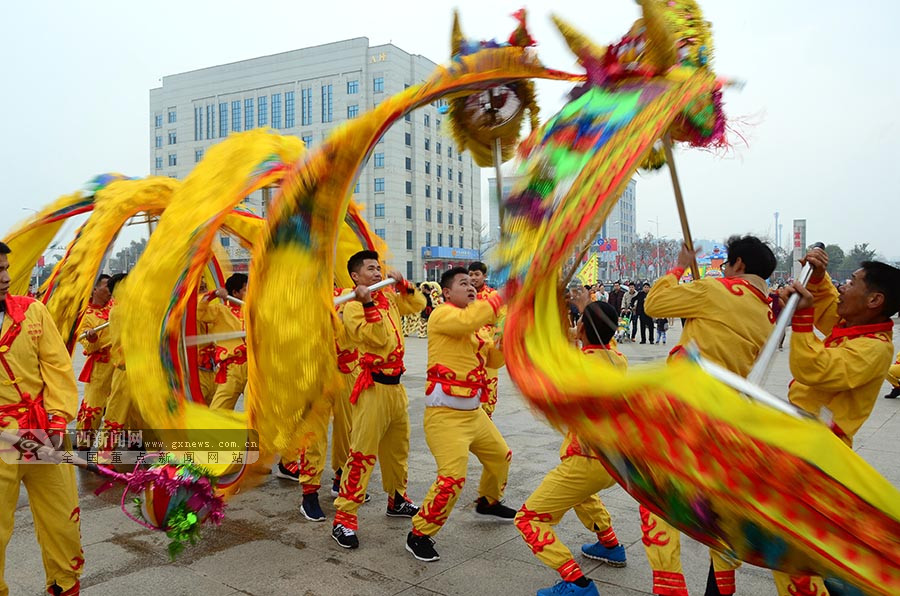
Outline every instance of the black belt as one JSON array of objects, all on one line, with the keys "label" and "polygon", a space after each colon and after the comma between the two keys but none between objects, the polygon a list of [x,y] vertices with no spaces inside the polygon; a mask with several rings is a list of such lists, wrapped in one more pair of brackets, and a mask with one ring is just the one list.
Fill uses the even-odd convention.
[{"label": "black belt", "polygon": [[399,385],[402,375],[391,376],[387,375],[377,372],[372,372],[371,375],[374,382],[385,385]]}]

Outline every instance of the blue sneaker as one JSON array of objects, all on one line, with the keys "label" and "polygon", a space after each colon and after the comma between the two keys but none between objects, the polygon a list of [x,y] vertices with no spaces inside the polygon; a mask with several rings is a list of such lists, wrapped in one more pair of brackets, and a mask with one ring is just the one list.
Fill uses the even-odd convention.
[{"label": "blue sneaker", "polygon": [[625,548],[620,544],[611,548],[604,546],[600,541],[593,544],[583,545],[581,549],[584,556],[591,559],[601,561],[613,567],[625,567],[627,562]]},{"label": "blue sneaker", "polygon": [[537,596],[599,596],[599,592],[594,582],[590,581],[587,587],[580,587],[573,582],[568,582],[560,580],[553,586],[546,588],[537,591]]}]

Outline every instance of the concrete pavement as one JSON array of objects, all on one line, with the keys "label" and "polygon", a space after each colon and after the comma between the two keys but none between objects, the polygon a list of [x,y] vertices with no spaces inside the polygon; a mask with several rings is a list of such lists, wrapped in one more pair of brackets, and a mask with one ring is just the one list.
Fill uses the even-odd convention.
[{"label": "concrete pavement", "polygon": [[[274,595],[279,594],[420,595],[530,594],[557,581],[557,574],[541,564],[531,553],[513,525],[477,520],[473,510],[481,464],[471,457],[467,485],[445,529],[435,539],[442,560],[429,564],[417,562],[403,549],[410,520],[387,518],[378,469],[373,475],[369,490],[374,499],[360,509],[360,549],[351,552],[338,547],[329,534],[334,511],[327,484],[319,494],[328,522],[308,522],[299,514],[300,490],[295,483],[271,477],[261,486],[230,501],[223,525],[204,529],[202,542],[187,549],[174,563],[168,560],[165,534],[146,530],[126,518],[118,508],[121,492],[115,488],[98,497],[91,494],[99,481],[80,472],[81,518],[86,564],[82,582],[84,596],[139,595]],[[505,503],[517,508],[558,461],[559,434],[533,415],[502,369],[496,422],[514,453]],[[600,493],[612,516],[615,530],[628,552],[628,566],[618,570],[575,555],[587,575],[596,582],[601,594],[627,596],[651,593],[651,573],[643,551],[637,503],[618,486]],[[419,503],[434,479],[435,463],[425,443],[422,426],[426,340],[410,338],[407,345],[407,375],[403,378],[409,394],[412,426],[409,495]],[[857,436],[857,451],[896,486],[900,486],[900,401],[879,398],[873,414]],[[42,593],[43,571],[24,489],[15,514],[16,528],[6,553],[6,579],[13,595]],[[685,537],[682,558],[691,593],[702,594],[708,567],[707,548]],[[738,594],[774,594],[774,588],[769,571],[745,565],[737,573]],[[620,346],[632,364],[662,359],[681,334],[678,321],[669,332],[669,346],[626,344]],[[559,537],[575,552],[592,537],[571,513],[559,524]],[[766,386],[772,392],[784,396],[790,376],[786,351],[778,353]],[[895,343],[900,344],[900,329],[895,328]]]}]

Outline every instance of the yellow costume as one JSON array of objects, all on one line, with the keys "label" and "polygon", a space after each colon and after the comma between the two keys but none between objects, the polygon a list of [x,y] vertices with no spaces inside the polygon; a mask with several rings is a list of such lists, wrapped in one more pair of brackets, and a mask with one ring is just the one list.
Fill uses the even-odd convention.
[{"label": "yellow costume", "polygon": [[[755,275],[744,275],[719,279],[706,278],[686,284],[678,284],[685,270],[678,268],[670,271],[653,285],[645,300],[645,313],[652,318],[682,317],[687,319],[679,344],[671,352],[673,358],[692,341],[703,356],[735,373],[746,376],[772,329],[774,318],[769,305],[766,281]],[[654,578],[653,594],[670,596],[687,596],[680,558],[680,534],[664,520],[641,507],[643,541]],[[715,578],[720,594],[726,595],[735,593],[735,570],[741,563],[710,549]]]},{"label": "yellow costume", "polygon": [[890,366],[889,371],[887,377],[888,382],[895,388],[900,387],[900,352],[897,353],[894,363]]},{"label": "yellow costume", "polygon": [[[235,405],[247,385],[247,351],[245,338],[219,340],[215,349],[215,358],[218,368],[215,379],[217,385],[212,399],[209,404],[210,408],[234,409]],[[198,301],[197,323],[205,323],[210,334],[244,331],[244,325],[242,306],[229,301],[225,304],[215,300],[215,290],[208,293]]]},{"label": "yellow costume", "polygon": [[[111,391],[104,419],[104,429],[114,431],[122,430],[135,422],[133,418],[131,389],[128,383],[125,365],[125,359],[121,344],[121,329],[122,305],[119,301],[111,307],[109,315],[110,358],[113,369],[111,385]],[[111,436],[110,441],[115,442]]]},{"label": "yellow costume", "polygon": [[[78,380],[85,383],[83,400],[77,415],[77,430],[96,431],[100,426],[110,395],[114,367],[110,360],[110,346],[109,329],[105,328],[96,332],[97,337],[92,341],[86,338],[80,340],[87,358]],[[108,322],[111,305],[109,301],[105,306],[88,305],[77,331],[78,336],[88,329],[92,329]]]},{"label": "yellow costume", "polygon": [[[810,281],[807,287],[813,295],[814,307],[798,310],[793,317],[790,353],[790,366],[794,379],[790,385],[788,396],[791,402],[830,423],[833,432],[851,448],[856,433],[871,413],[893,354],[892,321],[870,325],[847,327],[837,314],[838,292],[827,273],[822,279]],[[795,594],[808,594],[812,596],[824,596],[828,593],[821,578],[814,576],[792,576],[779,572],[773,572],[779,596],[791,596]],[[815,327],[827,336],[823,343],[812,331]],[[823,417],[823,409],[827,409],[831,414]]]},{"label": "yellow costume", "polygon": [[[482,405],[489,417],[492,417],[494,411],[498,400],[498,372],[497,368],[489,368],[486,370],[488,382],[488,390],[486,398]],[[478,292],[476,296],[478,300],[489,300],[495,296],[499,296],[498,291],[490,287],[485,283]],[[484,339],[493,342],[496,329],[493,324],[488,324],[483,327],[480,332]],[[506,312],[503,306],[499,316],[503,316]]]},{"label": "yellow costume", "polygon": [[[560,449],[560,464],[547,474],[540,485],[528,498],[516,516],[515,524],[531,550],[539,560],[559,573],[563,580],[572,582],[584,575],[580,567],[575,561],[570,550],[559,540],[553,529],[570,509],[574,509],[576,514],[586,529],[596,533],[599,543],[611,549],[619,544],[612,526],[609,513],[596,493],[616,484],[595,453],[581,443],[571,430],[567,435]],[[605,358],[609,357],[615,366],[622,369],[627,368],[627,358],[611,346],[585,346],[582,350],[586,353],[599,352]]]},{"label": "yellow costume", "polygon": [[[26,297],[7,295],[0,334],[0,428],[8,433],[20,429],[32,429],[54,433],[64,432],[68,422],[74,420],[78,404],[78,397],[71,360],[65,345],[49,313],[43,304]],[[6,452],[0,463],[0,596],[7,596],[9,592],[2,575],[5,565],[5,552],[13,530],[13,525],[20,484],[25,484],[43,559],[47,588],[56,585],[66,594],[77,594],[84,561],[80,538],[80,516],[74,468],[66,464],[7,463],[8,458],[18,456],[12,447],[0,443],[0,449]]]},{"label": "yellow costume", "polygon": [[497,368],[503,364],[502,355],[494,348],[492,339],[486,340],[479,331],[486,325],[496,320],[502,302],[498,294],[487,300],[474,302],[463,309],[446,302],[431,313],[428,324],[428,365],[426,381],[426,408],[424,416],[425,439],[437,465],[437,477],[412,522],[414,535],[433,536],[440,530],[448,518],[465,484],[469,452],[475,455],[483,465],[478,494],[491,503],[499,501],[505,489],[512,453],[505,441],[478,401],[485,399],[488,391],[487,367]]},{"label": "yellow costume", "polygon": [[382,484],[392,507],[395,494],[405,495],[407,486],[409,439],[408,397],[399,377],[405,370],[403,363],[405,343],[400,326],[400,315],[422,311],[426,298],[407,281],[396,286],[397,292],[376,291],[372,295],[373,302],[364,306],[356,300],[345,305],[343,319],[348,338],[359,351],[359,372],[350,395],[351,424],[349,452],[341,479],[339,495],[335,502],[336,513],[334,523],[355,531],[358,527],[356,511],[364,500],[369,479],[376,460],[381,459]]}]

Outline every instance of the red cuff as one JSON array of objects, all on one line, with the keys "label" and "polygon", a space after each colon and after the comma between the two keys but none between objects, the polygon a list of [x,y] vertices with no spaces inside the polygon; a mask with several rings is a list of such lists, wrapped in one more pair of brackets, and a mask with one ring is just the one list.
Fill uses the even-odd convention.
[{"label": "red cuff", "polygon": [[413,294],[415,290],[414,286],[408,281],[410,280],[403,279],[402,285],[401,283],[400,285],[401,289],[402,289],[408,294]]},{"label": "red cuff", "polygon": [[48,431],[55,432],[60,432],[65,431],[67,425],[67,421],[63,416],[59,415],[54,415],[49,417],[48,427]]},{"label": "red cuff", "polygon": [[381,321],[382,317],[377,307],[373,304],[371,305],[365,305],[364,310],[365,318],[368,323],[376,323]]},{"label": "red cuff", "polygon": [[793,316],[792,321],[792,332],[812,332],[814,324],[814,307],[806,307],[808,308],[798,309]]},{"label": "red cuff", "polygon": [[204,298],[208,301],[211,301],[216,298],[216,290],[211,290],[204,294]]},{"label": "red cuff", "polygon": [[666,273],[674,275],[679,281],[683,276],[686,268],[676,267],[671,269]]},{"label": "red cuff", "polygon": [[503,300],[499,292],[497,292],[490,295],[487,299],[487,301],[493,309],[495,316],[499,316],[499,313],[503,304]]}]

